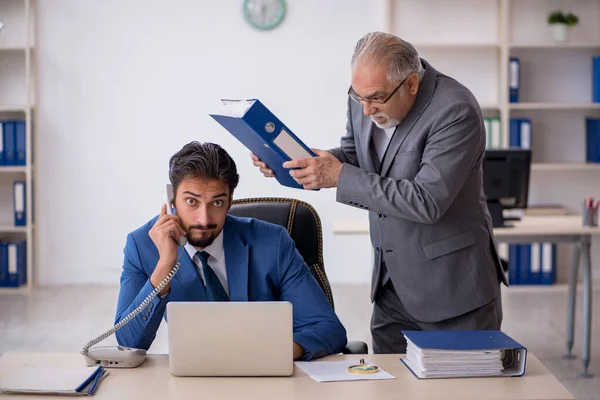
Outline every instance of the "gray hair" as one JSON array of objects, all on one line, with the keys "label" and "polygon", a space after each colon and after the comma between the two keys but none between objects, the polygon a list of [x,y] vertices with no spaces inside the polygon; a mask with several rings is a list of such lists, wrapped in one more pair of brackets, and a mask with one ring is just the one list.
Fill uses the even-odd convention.
[{"label": "gray hair", "polygon": [[367,34],[356,43],[351,63],[352,69],[360,62],[382,64],[388,67],[388,79],[393,82],[399,82],[405,78],[411,73],[417,73],[420,81],[424,72],[418,52],[412,44],[401,39],[391,34],[379,32],[372,32]]}]

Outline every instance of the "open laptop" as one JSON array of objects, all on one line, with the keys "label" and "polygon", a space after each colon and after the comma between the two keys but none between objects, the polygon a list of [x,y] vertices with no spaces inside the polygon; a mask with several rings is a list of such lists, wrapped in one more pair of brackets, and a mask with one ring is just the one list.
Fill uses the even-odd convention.
[{"label": "open laptop", "polygon": [[293,372],[293,327],[292,304],[288,302],[169,302],[167,306],[169,354],[169,372],[176,376],[290,376]]}]

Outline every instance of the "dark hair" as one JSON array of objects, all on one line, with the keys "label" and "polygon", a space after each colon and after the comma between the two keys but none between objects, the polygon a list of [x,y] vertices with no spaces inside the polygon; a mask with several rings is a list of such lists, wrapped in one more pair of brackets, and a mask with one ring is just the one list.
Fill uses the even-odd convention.
[{"label": "dark hair", "polygon": [[201,143],[194,141],[187,144],[170,158],[169,165],[169,177],[170,181],[173,186],[175,193],[181,181],[186,178],[211,179],[219,180],[226,183],[229,187],[231,195],[238,184],[239,178],[235,162],[231,157],[221,146],[209,142]]}]

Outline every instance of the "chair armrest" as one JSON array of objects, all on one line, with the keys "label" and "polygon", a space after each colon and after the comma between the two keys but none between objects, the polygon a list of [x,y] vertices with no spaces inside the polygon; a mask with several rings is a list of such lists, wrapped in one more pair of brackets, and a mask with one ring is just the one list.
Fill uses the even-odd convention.
[{"label": "chair armrest", "polygon": [[343,354],[368,354],[368,348],[367,344],[361,341],[350,341],[352,342],[348,342],[346,346],[342,351]]}]

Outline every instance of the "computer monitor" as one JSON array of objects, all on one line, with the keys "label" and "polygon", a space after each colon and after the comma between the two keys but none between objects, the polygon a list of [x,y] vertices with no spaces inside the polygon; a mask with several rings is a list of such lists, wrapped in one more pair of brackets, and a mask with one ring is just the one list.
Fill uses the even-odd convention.
[{"label": "computer monitor", "polygon": [[485,151],[485,155],[483,165],[483,171],[484,191],[488,208],[492,218],[493,227],[501,227],[505,226],[505,220],[503,214],[504,209],[518,208],[523,209],[527,208],[531,161],[531,150],[527,149],[490,149]]}]

